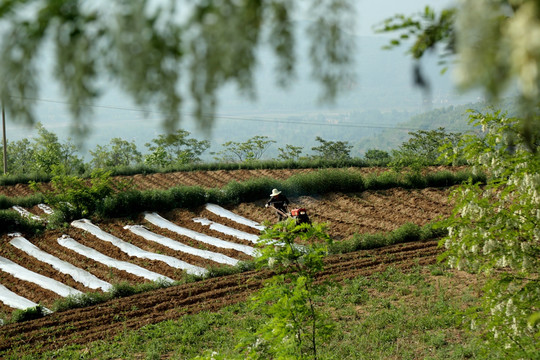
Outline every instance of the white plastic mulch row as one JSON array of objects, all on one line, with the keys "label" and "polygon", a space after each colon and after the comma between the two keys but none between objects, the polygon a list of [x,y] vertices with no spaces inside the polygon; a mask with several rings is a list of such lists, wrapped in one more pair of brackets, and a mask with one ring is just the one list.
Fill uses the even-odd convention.
[{"label": "white plastic mulch row", "polygon": [[84,219],[72,221],[71,225],[73,226],[87,231],[101,240],[109,242],[130,256],[146,259],[162,261],[172,267],[184,270],[190,274],[201,275],[207,273],[206,269],[190,264],[173,257],[146,251],[136,246],[126,242],[118,238],[117,237],[102,230],[97,226],[93,224],[88,220]]},{"label": "white plastic mulch row", "polygon": [[46,289],[54,292],[63,297],[71,295],[79,295],[83,293],[60,282],[29,270],[17,264],[6,258],[0,257],[0,270],[1,270],[10,274],[16,278],[36,284]]},{"label": "white plastic mulch row", "polygon": [[205,218],[194,218],[193,221],[201,224],[205,226],[209,226],[210,229],[220,232],[224,234],[233,236],[239,239],[250,241],[254,243],[259,243],[259,236],[229,227],[225,225],[217,223]]},{"label": "white plastic mulch row", "polygon": [[13,308],[18,309],[25,309],[39,305],[11,291],[4,286],[0,284],[0,301],[6,305]]},{"label": "white plastic mulch row", "polygon": [[88,272],[75,266],[52,255],[40,249],[23,237],[17,236],[10,241],[10,244],[32,256],[37,259],[50,265],[57,270],[62,273],[70,275],[74,280],[81,283],[87,287],[93,289],[101,289],[105,291],[109,290],[112,286],[112,285],[100,279]]},{"label": "white plastic mulch row", "polygon": [[220,263],[231,265],[236,265],[240,261],[225,255],[205,250],[198,249],[184,244],[164,236],[152,232],[143,226],[141,225],[126,225],[124,228],[129,230],[135,234],[141,236],[147,240],[156,242],[169,248],[189,254],[194,255]]},{"label": "white plastic mulch row", "polygon": [[240,224],[246,225],[261,231],[265,229],[265,227],[256,222],[236,214],[215,204],[208,203],[205,207],[209,211],[217,215],[231,220],[236,222]]},{"label": "white plastic mulch row", "polygon": [[252,247],[227,241],[203,234],[197,232],[186,228],[181,227],[167,220],[155,213],[145,213],[145,220],[157,226],[174,232],[181,235],[186,236],[195,240],[218,247],[228,249],[232,249],[248,254],[246,255],[254,256],[257,250]]},{"label": "white plastic mulch row", "polygon": [[44,204],[38,204],[37,206],[44,212],[49,215],[51,215],[53,212],[53,210],[48,206]]},{"label": "white plastic mulch row", "polygon": [[11,207],[22,215],[20,216],[23,216],[29,218],[33,220],[40,221],[45,221],[42,218],[31,213],[27,210],[17,205],[15,205]]},{"label": "white plastic mulch row", "polygon": [[94,249],[83,245],[66,235],[64,235],[56,240],[61,245],[81,255],[85,256],[109,267],[125,271],[131,274],[145,278],[152,281],[156,281],[163,280],[173,282],[172,279],[160,274],[151,271],[131,263],[115,259],[101,253]]}]

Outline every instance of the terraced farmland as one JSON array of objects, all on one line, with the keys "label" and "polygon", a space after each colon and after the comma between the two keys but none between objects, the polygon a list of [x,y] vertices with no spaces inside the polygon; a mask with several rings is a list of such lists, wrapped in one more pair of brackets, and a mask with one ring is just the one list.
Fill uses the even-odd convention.
[{"label": "terraced farmland", "polygon": [[[200,274],[210,267],[231,266],[238,261],[251,259],[260,227],[239,223],[237,219],[230,219],[208,207],[193,210],[177,209],[166,212],[140,214],[134,218],[111,219],[97,223],[75,222],[67,229],[48,231],[38,236],[26,238],[31,245],[57,259],[83,270],[91,277],[103,282],[101,289],[77,280],[70,271],[61,271],[49,262],[38,258],[13,243],[14,236],[3,235],[0,256],[33,272],[62,284],[76,292],[103,291],[110,284],[125,282],[135,284],[161,277],[165,279],[180,280],[185,271]],[[35,344],[45,349],[59,347],[68,342],[81,343],[110,336],[120,331],[174,318],[182,314],[215,309],[243,300],[253,291],[259,287],[268,274],[253,271],[169,288],[113,301],[92,307],[51,314],[43,319],[0,327],[0,352],[18,344]],[[447,199],[449,189],[407,190],[396,188],[383,191],[369,191],[351,194],[335,193],[317,197],[303,196],[292,198],[292,207],[306,207],[312,221],[328,223],[330,235],[337,241],[348,239],[356,233],[374,233],[394,230],[408,222],[423,225],[449,213],[451,208]],[[325,275],[339,280],[378,271],[392,264],[399,268],[406,268],[415,263],[433,263],[439,251],[434,241],[422,243],[415,243],[328,257]],[[10,291],[32,302],[50,307],[55,300],[65,296],[47,287],[40,281],[33,282],[0,268],[0,284]],[[262,194],[262,199],[228,208],[233,214],[256,222],[275,221],[274,213],[263,207],[267,194]],[[198,180],[200,184],[215,184],[216,179],[227,181],[222,174],[203,172],[196,175],[202,178],[208,175],[208,180]],[[281,179],[287,178],[294,172],[274,170],[271,175]],[[28,211],[37,216],[45,215],[42,208],[36,206]],[[2,302],[0,311],[10,313],[14,308]],[[171,186],[175,182],[153,181],[161,186]],[[241,170],[237,178],[244,178],[247,174]],[[261,171],[266,177],[270,172]]]}]

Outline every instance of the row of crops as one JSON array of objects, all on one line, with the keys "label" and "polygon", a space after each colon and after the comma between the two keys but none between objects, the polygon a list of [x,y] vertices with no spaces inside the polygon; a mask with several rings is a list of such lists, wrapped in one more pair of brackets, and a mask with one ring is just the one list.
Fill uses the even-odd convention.
[{"label": "row of crops", "polygon": [[[250,232],[244,231],[204,218],[193,218],[193,222],[203,225],[216,232],[228,235],[226,240],[195,231],[172,222],[153,212],[144,213],[144,221],[154,225],[154,229],[164,229],[168,233],[181,235],[174,239],[149,229],[143,225],[126,225],[123,231],[134,234],[150,242],[156,243],[174,250],[177,256],[172,256],[148,251],[105,231],[87,219],[74,220],[70,226],[82,230],[85,237],[89,235],[98,240],[111,244],[131,258],[159,261],[171,267],[193,275],[204,275],[208,270],[203,266],[191,264],[183,258],[186,254],[224,265],[237,265],[240,260],[219,252],[201,249],[187,244],[177,239],[186,237],[201,243],[210,245],[213,249],[231,249],[249,256],[254,256],[256,252],[257,234],[263,227],[257,223],[233,213],[217,205],[206,204],[205,209],[220,218],[227,219],[254,230]],[[109,291],[113,285],[89,272],[57,257],[39,248],[18,233],[11,233],[9,245],[27,254],[36,260],[50,265],[57,271],[70,277],[87,288],[103,291]],[[114,269],[124,271],[146,280],[173,283],[174,279],[131,262],[116,259],[80,242],[72,237],[64,234],[56,239],[58,246]],[[62,297],[81,295],[80,291],[61,282],[27,269],[24,265],[0,256],[0,270],[22,281],[41,287]],[[38,305],[36,303],[10,290],[4,284],[0,284],[0,301],[6,306],[17,309],[24,309]],[[38,219],[38,216],[21,207],[13,208],[24,216]],[[46,205],[40,204],[40,208],[46,213],[51,211]],[[239,240],[238,242],[230,241],[231,237]],[[245,245],[246,241],[253,245]]]}]

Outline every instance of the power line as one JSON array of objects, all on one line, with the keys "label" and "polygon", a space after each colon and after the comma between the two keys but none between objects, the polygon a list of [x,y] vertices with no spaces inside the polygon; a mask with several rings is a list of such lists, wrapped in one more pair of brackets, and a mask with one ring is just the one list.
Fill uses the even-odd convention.
[{"label": "power line", "polygon": [[[212,117],[218,119],[245,121],[255,122],[274,123],[291,124],[317,126],[339,127],[356,128],[368,128],[394,130],[402,130],[409,131],[426,130],[428,129],[399,126],[389,126],[373,124],[361,124],[348,122],[332,123],[325,123],[309,121],[287,120],[262,118],[258,117],[245,117],[229,115],[212,114],[203,114],[202,117]],[[115,106],[87,104],[81,104],[81,106],[104,109],[115,110],[139,112],[147,114],[168,114],[164,112],[153,110]],[[32,98],[27,98],[11,96],[12,98],[16,98],[22,100],[26,100],[53,103],[65,105],[69,105],[68,102],[50,99]],[[178,112],[184,116],[196,117],[194,113]],[[459,128],[457,129],[453,129],[453,131],[467,131],[471,129]]]}]

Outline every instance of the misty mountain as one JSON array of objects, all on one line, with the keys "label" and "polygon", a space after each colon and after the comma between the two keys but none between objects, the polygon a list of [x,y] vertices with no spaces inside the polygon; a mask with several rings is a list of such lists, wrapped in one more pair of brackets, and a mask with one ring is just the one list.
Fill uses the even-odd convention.
[{"label": "misty mountain", "polygon": [[[465,133],[478,130],[469,124],[469,117],[470,111],[483,112],[493,112],[494,110],[489,103],[483,101],[461,105],[451,106],[436,109],[423,113],[412,116],[408,121],[403,122],[396,126],[396,128],[383,130],[374,136],[361,139],[354,144],[354,150],[361,155],[370,149],[377,149],[387,151],[395,149],[401,144],[410,138],[409,132],[420,130],[434,130],[442,127],[448,132],[456,132]],[[515,98],[507,98],[502,101],[499,108],[509,116],[517,116],[519,112],[519,106]]]}]

